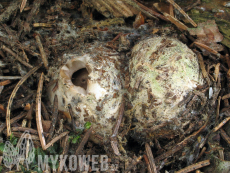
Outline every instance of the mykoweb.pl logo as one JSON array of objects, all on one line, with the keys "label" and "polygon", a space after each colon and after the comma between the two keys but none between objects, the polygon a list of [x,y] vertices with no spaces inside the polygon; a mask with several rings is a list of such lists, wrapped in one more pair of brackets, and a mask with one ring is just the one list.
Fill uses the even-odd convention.
[{"label": "mykoweb.pl logo", "polygon": [[29,168],[29,164],[32,163],[35,157],[35,150],[31,136],[29,132],[30,131],[25,131],[22,135],[17,144],[14,148],[14,146],[10,141],[6,141],[5,144],[3,152],[3,162],[5,166],[11,170],[14,165],[18,166],[17,167],[17,171],[19,168],[19,164],[23,162],[26,166],[28,170]]},{"label": "mykoweb.pl logo", "polygon": [[[29,131],[25,131],[22,135],[15,147],[10,141],[6,141],[3,152],[3,162],[5,166],[11,170],[15,164],[17,166],[17,170],[19,170],[19,165],[26,165],[27,170],[30,170],[30,168],[35,166],[35,162],[38,171],[43,171],[53,169],[51,170],[66,171],[77,171],[75,170],[84,171],[89,171],[89,169],[92,171],[105,171],[109,169],[108,162],[108,155],[42,155],[36,154],[33,142]],[[114,169],[116,169],[113,165]]]},{"label": "mykoweb.pl logo", "polygon": [[77,155],[79,156],[73,155],[54,155],[56,156],[50,155],[45,155],[43,158],[40,154],[38,157],[38,168],[39,172],[41,169],[42,171],[49,170],[49,160],[51,161],[53,169],[57,163],[58,162],[60,163],[59,168],[60,168],[59,171],[74,171],[78,170],[83,171],[89,171],[89,170],[89,166],[91,168],[90,170],[93,171],[104,171],[108,170],[108,156],[106,155]]}]

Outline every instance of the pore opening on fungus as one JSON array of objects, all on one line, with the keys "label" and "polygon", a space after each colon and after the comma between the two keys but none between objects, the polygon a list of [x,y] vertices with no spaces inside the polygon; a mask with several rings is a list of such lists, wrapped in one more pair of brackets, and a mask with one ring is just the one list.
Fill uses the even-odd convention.
[{"label": "pore opening on fungus", "polygon": [[85,89],[86,91],[87,89],[87,84],[88,74],[89,74],[86,68],[81,68],[83,69],[80,69],[73,73],[71,80],[72,82],[75,86],[79,86]]}]

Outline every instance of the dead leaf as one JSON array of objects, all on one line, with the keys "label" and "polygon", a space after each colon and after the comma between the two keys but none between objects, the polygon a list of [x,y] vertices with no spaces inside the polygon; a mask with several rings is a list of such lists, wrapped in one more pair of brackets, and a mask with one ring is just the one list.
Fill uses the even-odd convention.
[{"label": "dead leaf", "polygon": [[215,20],[208,20],[208,21],[200,23],[199,23],[197,28],[188,28],[189,33],[193,36],[197,36],[196,42],[198,42],[204,44],[208,46],[214,50],[218,52],[223,50],[223,46],[219,44],[217,44],[217,42],[221,42],[223,40],[223,36],[219,31],[218,27],[215,22]]},{"label": "dead leaf", "polygon": [[154,34],[158,32],[159,30],[160,29],[154,28],[152,32],[152,34]]},{"label": "dead leaf", "polygon": [[145,22],[145,21],[144,17],[141,13],[140,11],[138,15],[137,15],[133,24],[133,26],[135,29],[139,27],[139,26],[144,24]]},{"label": "dead leaf", "polygon": [[51,126],[51,123],[53,122],[46,120],[42,120],[42,124],[44,132],[47,132],[48,133]]}]

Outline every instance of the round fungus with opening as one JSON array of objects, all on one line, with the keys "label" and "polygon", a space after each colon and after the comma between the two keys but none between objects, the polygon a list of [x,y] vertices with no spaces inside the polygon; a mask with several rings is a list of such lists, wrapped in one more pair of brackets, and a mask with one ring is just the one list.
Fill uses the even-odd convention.
[{"label": "round fungus with opening", "polygon": [[58,97],[59,110],[65,112],[65,115],[69,113],[69,106],[70,104],[75,117],[78,117],[76,125],[80,128],[84,127],[84,124],[88,121],[90,121],[95,131],[101,135],[106,136],[110,136],[117,117],[119,113],[119,109],[121,104],[122,96],[124,92],[122,88],[124,81],[121,77],[120,70],[115,67],[120,64],[120,56],[116,51],[109,49],[100,47],[99,48],[92,49],[92,53],[79,56],[72,54],[67,56],[63,56],[63,62],[66,62],[60,69],[56,75],[56,77],[58,80],[58,88],[54,91],[53,89],[55,85],[49,87],[49,96],[51,103],[56,93]]}]

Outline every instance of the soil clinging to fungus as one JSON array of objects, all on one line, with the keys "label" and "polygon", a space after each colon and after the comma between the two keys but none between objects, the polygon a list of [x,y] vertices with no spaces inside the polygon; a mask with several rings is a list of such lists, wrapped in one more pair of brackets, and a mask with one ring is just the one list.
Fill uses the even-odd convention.
[{"label": "soil clinging to fungus", "polygon": [[161,129],[157,130],[157,133],[152,136],[171,136],[171,134],[176,134],[175,126],[174,120],[178,121],[182,111],[186,110],[184,104],[179,108],[179,104],[187,95],[190,92],[198,86],[203,84],[202,76],[199,71],[199,65],[198,60],[194,52],[191,50],[184,44],[174,38],[162,37],[154,37],[141,41],[132,48],[132,57],[129,68],[130,74],[130,86],[131,88],[129,93],[133,107],[133,115],[137,121],[135,124],[136,128],[135,127],[136,132],[142,133],[144,129],[153,127],[163,123],[166,124],[173,124],[174,126],[168,128],[171,130]]},{"label": "soil clinging to fungus", "polygon": [[58,87],[56,91],[52,91],[55,85],[50,86],[49,91],[49,97],[51,102],[52,102],[54,95],[57,94],[59,103],[59,110],[66,112],[68,112],[68,105],[71,105],[73,112],[76,117],[76,123],[78,128],[84,128],[84,123],[90,121],[93,127],[96,132],[103,136],[111,136],[112,132],[113,125],[115,124],[122,98],[122,93],[124,93],[122,87],[123,81],[121,77],[120,70],[115,67],[115,64],[120,64],[120,57],[116,51],[99,46],[92,46],[85,55],[80,56],[76,54],[66,54],[62,57],[66,63],[62,67],[58,68],[58,73],[56,73],[54,78],[58,78]]}]

